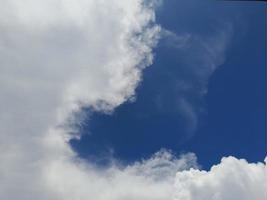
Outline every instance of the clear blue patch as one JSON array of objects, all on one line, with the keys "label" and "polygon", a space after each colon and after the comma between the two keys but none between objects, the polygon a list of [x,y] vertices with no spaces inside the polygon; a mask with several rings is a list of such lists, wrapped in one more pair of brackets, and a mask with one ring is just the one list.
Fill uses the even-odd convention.
[{"label": "clear blue patch", "polygon": [[[99,114],[93,114],[90,120],[86,120],[80,129],[83,134],[81,140],[72,140],[71,144],[81,157],[94,160],[100,164],[108,164],[110,157],[115,157],[126,162],[130,162],[148,156],[162,148],[172,149],[176,154],[191,151],[197,154],[200,163],[205,169],[218,162],[222,156],[232,155],[254,161],[262,160],[266,156],[267,124],[267,5],[255,3],[251,4],[236,2],[198,1],[185,1],[169,0],[158,10],[158,22],[165,28],[179,35],[190,33],[201,38],[209,38],[226,23],[230,23],[233,27],[233,35],[230,45],[227,49],[225,63],[210,77],[196,75],[194,69],[198,64],[205,66],[205,61],[201,56],[205,49],[200,43],[194,42],[188,47],[175,47],[168,42],[162,41],[156,51],[156,57],[153,65],[144,71],[143,81],[137,90],[137,102],[129,102],[122,105],[111,115]],[[199,92],[208,82],[208,94],[203,97]],[[181,99],[187,102],[187,106],[193,108],[191,115],[182,103]],[[182,82],[189,87],[181,87]]]}]

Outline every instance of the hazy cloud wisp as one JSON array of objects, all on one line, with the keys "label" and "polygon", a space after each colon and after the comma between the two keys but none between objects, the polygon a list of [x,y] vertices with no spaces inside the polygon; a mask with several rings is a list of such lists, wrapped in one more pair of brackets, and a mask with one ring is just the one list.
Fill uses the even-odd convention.
[{"label": "hazy cloud wisp", "polygon": [[[134,95],[134,91],[141,78],[141,70],[152,63],[152,48],[156,44],[160,28],[155,24],[154,7],[156,1],[145,2],[141,0],[97,0],[45,0],[26,0],[22,1],[12,0],[0,0],[0,134],[0,199],[19,200],[71,200],[75,199],[84,200],[92,199],[99,200],[156,200],[181,199],[180,191],[185,192],[190,196],[184,196],[182,200],[198,198],[188,194],[193,192],[192,187],[199,192],[204,188],[194,186],[199,177],[199,171],[180,172],[176,177],[176,182],[174,186],[175,173],[191,167],[197,167],[195,154],[188,154],[176,159],[169,151],[160,151],[150,159],[127,166],[123,166],[116,162],[107,169],[99,169],[94,164],[79,159],[68,143],[71,137],[80,137],[69,124],[79,122],[79,112],[82,106],[89,106],[99,111],[108,112]],[[237,169],[247,169],[259,176],[267,173],[264,164],[250,165],[242,161],[235,160],[234,164],[243,163]],[[202,174],[203,184],[211,184],[210,174],[218,174],[215,169]],[[217,191],[223,191],[223,185],[211,188]],[[226,169],[223,162],[218,168]],[[258,178],[256,183],[266,180]]]}]

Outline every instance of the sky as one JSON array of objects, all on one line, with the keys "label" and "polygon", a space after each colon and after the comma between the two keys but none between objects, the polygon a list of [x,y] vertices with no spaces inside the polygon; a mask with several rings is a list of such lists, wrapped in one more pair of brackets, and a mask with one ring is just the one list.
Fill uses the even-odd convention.
[{"label": "sky", "polygon": [[[219,163],[222,156],[233,156],[255,162],[263,160],[266,155],[266,125],[267,117],[266,112],[267,100],[266,68],[267,30],[266,23],[267,17],[265,5],[260,3],[197,1],[188,2],[171,0],[164,3],[157,11],[157,22],[166,30],[154,53],[155,59],[151,67],[145,69],[142,81],[137,89],[135,100],[122,104],[111,114],[95,113],[81,124],[81,131],[85,133],[80,140],[73,140],[71,143],[76,151],[84,158],[94,159],[112,154],[117,158],[128,161],[132,161],[148,156],[162,148],[170,149],[178,154],[185,152],[193,152],[197,154],[199,162],[206,170],[215,163]],[[209,45],[212,52],[207,52],[205,45]],[[108,161],[104,158],[99,160],[105,163]],[[224,47],[215,47],[220,44]],[[214,58],[209,57],[214,53]],[[200,90],[205,90],[202,95]],[[179,84],[185,84],[184,88]]]},{"label": "sky", "polygon": [[74,0],[0,0],[0,191],[0,199],[17,200],[208,200],[267,200],[266,136],[267,126],[267,71],[266,67],[267,59],[267,4],[254,1],[249,2],[200,0]]}]

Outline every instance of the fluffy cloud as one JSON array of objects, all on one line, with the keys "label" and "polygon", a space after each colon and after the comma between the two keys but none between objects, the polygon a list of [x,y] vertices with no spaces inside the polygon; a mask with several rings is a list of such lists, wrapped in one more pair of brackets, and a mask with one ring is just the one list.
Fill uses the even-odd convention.
[{"label": "fluffy cloud", "polygon": [[263,200],[267,199],[267,167],[266,163],[254,163],[250,164],[245,160],[239,160],[233,157],[229,157],[227,158],[223,158],[220,164],[212,167],[210,171],[201,171],[194,169],[192,169],[189,171],[178,172],[176,178],[176,185],[175,183],[176,191],[175,200],[250,200],[252,199]]},{"label": "fluffy cloud", "polygon": [[[53,178],[60,176],[57,180],[62,180],[62,185],[70,181],[75,174],[79,177],[83,172],[82,167],[76,163],[78,159],[68,144],[69,138],[78,137],[71,125],[77,123],[82,115],[79,111],[84,106],[89,106],[98,111],[108,112],[134,95],[134,90],[141,78],[141,70],[152,62],[152,48],[156,42],[160,28],[155,25],[154,7],[157,1],[128,0],[130,1],[104,0],[26,0],[22,2],[15,0],[0,0],[0,96],[0,158],[1,162],[0,171],[0,199],[57,199],[57,188],[54,193],[50,187],[49,174],[54,174]],[[93,175],[89,174],[86,182],[82,182],[85,177],[78,180],[73,186],[73,190],[77,190],[88,182]],[[72,198],[61,195],[59,199]],[[52,169],[58,169],[57,173]],[[89,171],[93,174],[95,170]]]},{"label": "fluffy cloud", "polygon": [[180,170],[189,169],[187,168],[196,166],[196,157],[192,154],[186,155],[178,159],[173,156],[167,151],[162,151],[154,155],[151,159],[150,159],[135,163],[131,165],[124,167],[117,164],[112,166],[107,169],[103,170],[96,168],[89,163],[74,163],[73,161],[67,160],[56,161],[46,169],[45,177],[51,191],[53,191],[58,195],[58,199],[79,199],[83,200],[87,199],[108,200],[169,200],[173,199],[174,189],[173,185],[174,181],[175,173]]},{"label": "fluffy cloud", "polygon": [[[156,43],[160,28],[155,25],[154,7],[157,1],[128,0],[44,0],[0,0],[0,133],[0,199],[19,200],[86,200],[90,199],[101,200],[164,200],[173,199],[177,191],[181,190],[189,194],[193,191],[191,187],[201,172],[195,171],[184,171],[177,175],[175,188],[175,173],[191,167],[197,168],[196,157],[192,154],[188,154],[176,159],[169,151],[161,151],[149,159],[126,166],[115,161],[110,167],[103,169],[78,158],[68,144],[70,138],[79,137],[72,125],[78,123],[82,117],[81,108],[87,106],[102,112],[109,112],[134,95],[134,91],[141,78],[141,70],[152,62],[152,48]],[[258,184],[266,171],[255,168],[264,168],[263,163],[246,172],[258,175],[255,180]],[[209,184],[209,174],[215,173],[213,171],[202,174],[205,183]],[[251,165],[243,163],[244,170]],[[221,190],[219,186],[210,189]],[[178,195],[176,199],[186,199]],[[233,169],[241,170],[242,166]]]}]

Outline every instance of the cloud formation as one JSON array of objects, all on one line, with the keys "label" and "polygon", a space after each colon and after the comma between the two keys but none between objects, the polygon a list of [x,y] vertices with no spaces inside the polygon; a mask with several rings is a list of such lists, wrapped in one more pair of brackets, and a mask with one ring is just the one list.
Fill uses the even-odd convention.
[{"label": "cloud formation", "polygon": [[264,163],[249,163],[244,159],[239,160],[233,157],[229,157],[227,158],[223,158],[220,164],[213,166],[210,171],[200,171],[196,169],[192,169],[188,171],[178,172],[176,178],[176,184],[175,182],[176,191],[175,200],[244,200],[250,200],[252,199],[263,200],[267,198],[267,170],[266,159]]},{"label": "cloud formation", "polygon": [[[82,106],[89,106],[98,111],[108,112],[134,95],[134,90],[141,78],[141,70],[152,63],[152,48],[156,43],[160,28],[154,24],[155,19],[154,8],[157,1],[146,2],[139,0],[122,1],[68,0],[26,0],[22,2],[15,0],[1,0],[0,17],[0,109],[0,158],[1,162],[0,171],[0,199],[57,199],[57,188],[55,193],[51,193],[49,177],[62,180],[62,184],[69,181],[70,176],[80,175],[84,172],[76,163],[78,159],[68,144],[69,139],[73,137],[79,137],[71,125],[79,122],[81,116],[79,112]],[[78,188],[85,183],[78,181],[73,188]],[[59,169],[58,173],[52,169]],[[61,200],[69,197],[60,197]],[[95,174],[93,169],[90,174]],[[48,176],[53,173],[57,175]]]},{"label": "cloud formation", "polygon": [[[156,200],[181,199],[180,190],[194,198],[191,187],[198,178],[199,171],[182,171],[192,167],[197,167],[195,154],[188,154],[176,159],[169,151],[161,151],[149,159],[126,166],[115,161],[111,166],[105,169],[100,169],[92,163],[79,159],[68,143],[71,138],[80,136],[71,125],[79,122],[82,116],[81,109],[84,105],[101,112],[109,112],[134,95],[134,90],[140,81],[142,69],[152,63],[152,48],[156,43],[160,29],[155,23],[154,5],[157,1],[125,0],[26,0],[22,1],[14,0],[0,0],[0,152],[0,199],[17,200],[86,200],[90,199],[101,200]],[[255,170],[243,161],[235,160],[234,164],[244,163],[233,169],[244,169],[258,177],[257,182],[266,181],[260,178],[266,176],[266,167],[262,164],[255,165]],[[210,184],[209,174],[216,173],[212,171],[200,176],[206,179],[204,184]],[[223,185],[212,188],[223,192]],[[216,168],[229,169],[223,163]],[[176,171],[181,171],[176,177],[176,183],[174,188],[175,175]],[[199,192],[206,188],[198,188]],[[246,180],[252,184],[251,179]]]},{"label": "cloud formation", "polygon": [[[181,120],[183,120],[184,128],[188,138],[192,137],[192,136],[198,128],[200,116],[205,112],[205,106],[203,106],[203,97],[208,93],[208,84],[209,80],[214,73],[225,61],[225,54],[233,33],[233,28],[231,23],[218,23],[215,29],[208,34],[202,34],[196,31],[190,31],[186,30],[185,33],[181,33],[177,34],[173,32],[164,29],[161,31],[162,41],[163,45],[167,46],[169,51],[173,51],[170,54],[176,57],[169,57],[176,63],[176,66],[169,69],[172,73],[168,74],[170,80],[168,91],[174,94],[173,99],[174,102],[171,106],[171,110],[175,109],[176,113],[180,113],[181,117]],[[167,94],[162,94],[159,98],[160,102],[164,107],[164,97]],[[168,102],[165,106],[165,107],[170,106]],[[176,55],[172,53],[176,51]],[[164,93],[164,91],[160,92]]]}]

